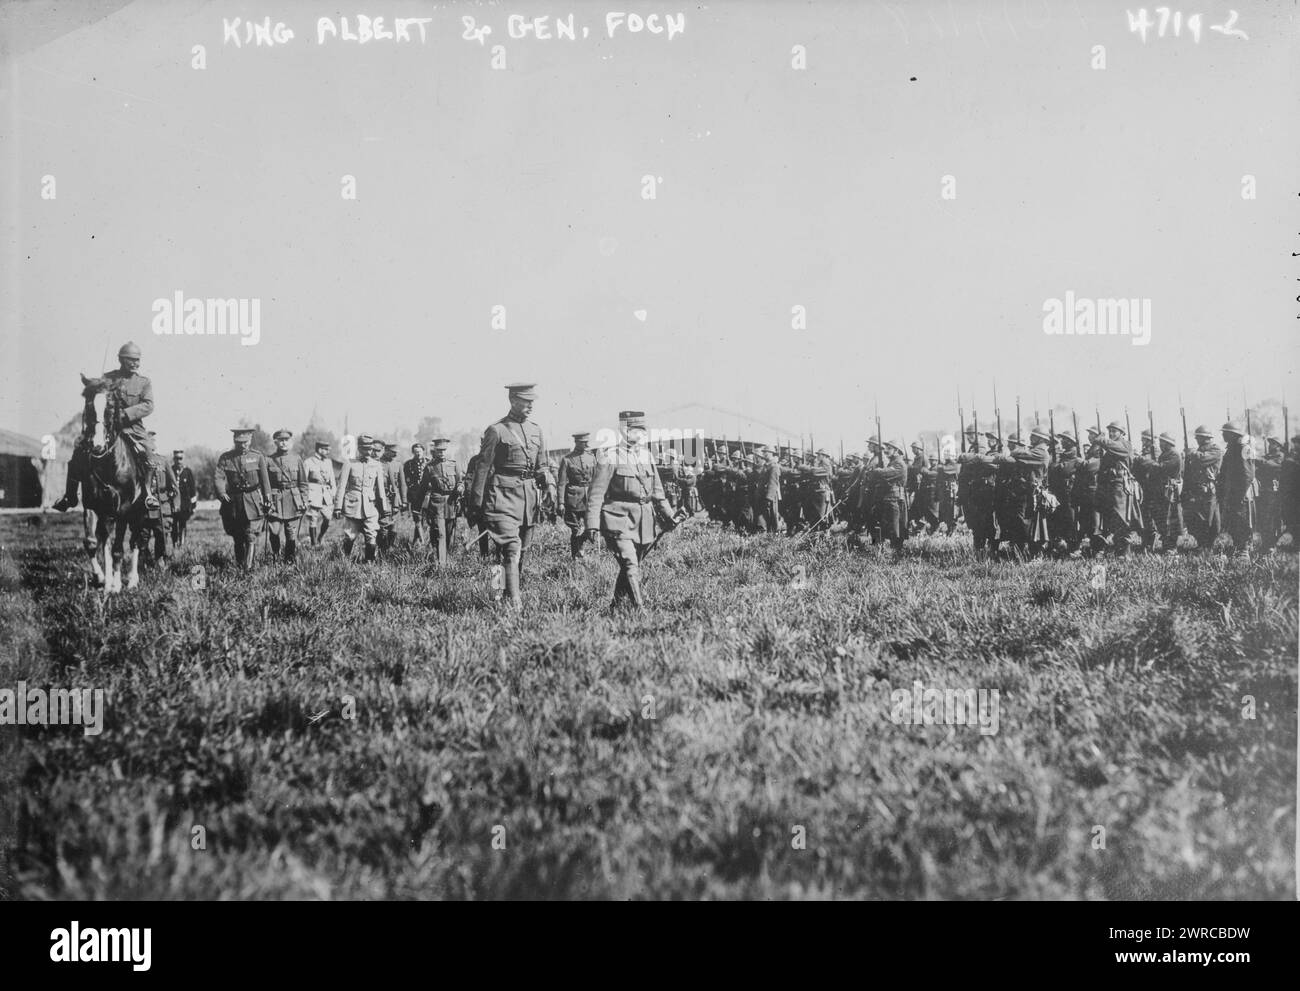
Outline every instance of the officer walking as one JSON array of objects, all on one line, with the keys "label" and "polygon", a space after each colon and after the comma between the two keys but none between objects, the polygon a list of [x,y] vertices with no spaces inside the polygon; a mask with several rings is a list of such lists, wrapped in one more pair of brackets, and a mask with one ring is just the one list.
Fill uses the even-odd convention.
[{"label": "officer walking", "polygon": [[297,454],[290,451],[291,431],[282,428],[274,432],[275,451],[268,459],[267,468],[271,491],[271,506],[267,518],[267,529],[272,559],[280,560],[282,534],[284,543],[284,562],[291,564],[295,562],[297,550],[297,531],[308,502],[308,481],[303,459]]},{"label": "officer walking", "polygon": [[564,522],[570,531],[570,544],[571,558],[575,560],[583,556],[587,541],[586,522],[586,507],[587,491],[593,476],[596,464],[596,455],[588,449],[589,432],[573,433],[574,449],[560,460],[557,473],[557,488],[563,503]]},{"label": "officer walking", "polygon": [[263,516],[270,503],[271,495],[267,458],[262,452],[250,449],[253,432],[249,427],[232,428],[233,448],[218,457],[213,487],[221,504],[220,514],[225,532],[232,537],[236,564],[243,570],[251,570],[253,565],[252,554],[254,541],[260,535]]},{"label": "officer walking", "polygon": [[610,610],[628,601],[638,610],[645,609],[641,581],[641,562],[660,530],[672,530],[676,523],[649,449],[645,415],[638,411],[624,411],[619,414],[622,439],[614,449],[600,451],[587,496],[586,527],[592,540],[598,531],[618,561],[619,573]]},{"label": "officer walking", "polygon": [[383,468],[384,483],[388,502],[388,509],[379,519],[379,529],[378,548],[386,552],[394,546],[396,541],[396,527],[398,515],[407,506],[407,493],[404,473],[397,459],[397,444],[376,441],[376,456]]},{"label": "officer walking", "polygon": [[163,457],[153,452],[155,441],[155,432],[148,431],[149,454],[145,479],[145,487],[148,495],[137,537],[139,544],[152,551],[152,557],[156,565],[165,565],[167,561],[168,530],[171,526],[178,491],[177,480],[170,466]]},{"label": "officer walking", "polygon": [[424,492],[422,486],[423,475],[429,462],[423,445],[417,442],[411,445],[412,456],[402,464],[402,473],[414,525],[412,543],[417,546],[423,542],[421,530],[424,502]]},{"label": "officer walking", "polygon": [[336,485],[332,460],[329,453],[331,444],[319,439],[315,444],[314,454],[302,462],[307,481],[307,506],[306,513],[311,547],[318,546],[323,540],[333,514]]},{"label": "officer walking", "polygon": [[385,482],[385,468],[376,458],[376,442],[368,435],[363,435],[357,439],[357,460],[345,462],[338,484],[335,500],[335,516],[343,519],[344,533],[342,548],[345,556],[350,557],[356,537],[361,534],[364,544],[364,558],[367,563],[375,562],[377,556],[380,516],[391,512]]},{"label": "officer walking", "polygon": [[173,550],[184,545],[187,525],[196,508],[197,502],[197,484],[192,470],[184,464],[185,452],[178,449],[173,451],[172,472],[175,478],[177,490],[177,498],[171,525],[171,537]]},{"label": "officer walking", "polygon": [[457,463],[446,456],[450,442],[448,438],[440,437],[432,440],[432,459],[426,464],[419,488],[424,494],[423,512],[427,523],[438,566],[446,565],[454,540],[458,501],[463,491],[464,481]]},{"label": "officer walking", "polygon": [[502,552],[506,601],[517,610],[522,609],[521,581],[523,557],[531,543],[534,526],[540,521],[539,486],[542,494],[553,491],[554,484],[547,469],[546,448],[540,427],[528,419],[537,397],[536,385],[520,383],[506,386],[511,408],[509,413],[486,428],[481,443],[480,456],[469,495],[469,506],[487,527],[488,537]]}]

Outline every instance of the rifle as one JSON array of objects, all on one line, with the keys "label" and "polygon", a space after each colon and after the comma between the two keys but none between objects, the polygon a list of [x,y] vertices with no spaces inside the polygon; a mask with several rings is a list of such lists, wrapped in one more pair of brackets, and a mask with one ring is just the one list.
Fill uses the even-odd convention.
[{"label": "rifle", "polygon": [[1154,421],[1153,414],[1148,393],[1147,401],[1149,428],[1151,435],[1152,455],[1155,456],[1158,450],[1158,442],[1157,435],[1154,428]]},{"label": "rifle", "polygon": [[1057,445],[1054,424],[1054,409],[1049,407],[1049,449],[1054,460],[1057,455]]},{"label": "rifle", "polygon": [[972,408],[972,425],[974,429],[973,452],[979,454],[979,444],[980,436],[978,424],[978,415],[975,406],[973,397]]},{"label": "rifle", "polygon": [[1023,437],[1021,437],[1022,426],[1021,419],[1021,414],[1020,397],[1017,393],[1016,400],[1016,431],[1017,439],[1023,442]]},{"label": "rifle", "polygon": [[1081,439],[1079,435],[1079,431],[1077,417],[1077,413],[1072,406],[1071,414],[1073,427],[1075,438],[1076,450],[1082,450],[1082,446]]},{"label": "rifle", "polygon": [[1096,427],[1098,436],[1102,436],[1102,431],[1099,410],[1099,406],[1095,406]]},{"label": "rifle", "polygon": [[1003,447],[1003,441],[1000,408],[998,404],[996,388],[996,382],[994,379],[993,387],[995,410],[995,415],[997,427],[997,438],[1000,451]]},{"label": "rifle", "polygon": [[1282,410],[1284,421],[1283,452],[1285,454],[1289,452],[1291,440],[1289,428],[1289,414],[1284,392],[1282,400]]},{"label": "rifle", "polygon": [[1243,404],[1245,408],[1245,416],[1246,434],[1249,439],[1252,433],[1251,424],[1251,412],[1246,395],[1246,391],[1243,386]]},{"label": "rifle", "polygon": [[1131,422],[1127,405],[1125,405],[1124,409],[1125,415],[1126,433],[1130,446],[1132,443],[1133,436],[1131,428]]},{"label": "rifle", "polygon": [[1185,410],[1183,406],[1180,391],[1179,396],[1180,415],[1181,419],[1185,454],[1191,450],[1188,437]]},{"label": "rifle", "polygon": [[961,405],[960,394],[958,391],[958,401],[957,405],[958,409],[959,417],[961,453],[966,453],[966,436],[964,420],[964,412]]},{"label": "rifle", "polygon": [[875,419],[877,439],[879,465],[883,468],[885,464],[883,449],[883,440],[881,428],[881,419],[878,412],[878,401],[875,406]]}]

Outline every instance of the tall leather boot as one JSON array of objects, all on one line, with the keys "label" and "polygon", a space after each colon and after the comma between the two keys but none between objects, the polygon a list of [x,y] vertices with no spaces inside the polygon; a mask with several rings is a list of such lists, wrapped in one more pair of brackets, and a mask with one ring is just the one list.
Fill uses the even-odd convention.
[{"label": "tall leather boot", "polygon": [[291,564],[295,563],[297,552],[297,545],[296,541],[291,534],[287,534],[285,541],[284,559],[286,563]]},{"label": "tall leather boot", "polygon": [[634,608],[640,612],[645,612],[645,607],[640,574],[638,570],[637,572],[629,572],[626,578],[626,586],[629,597]]},{"label": "tall leather boot", "polygon": [[511,555],[507,555],[503,565],[505,588],[502,601],[517,611],[522,611],[523,603],[520,587],[519,559]]},{"label": "tall leather boot", "polygon": [[364,559],[366,563],[375,563],[377,559],[377,548],[376,544],[370,543],[366,543],[364,550]]},{"label": "tall leather boot", "polygon": [[268,536],[272,561],[278,561],[280,557],[281,540],[279,535],[271,532]]}]

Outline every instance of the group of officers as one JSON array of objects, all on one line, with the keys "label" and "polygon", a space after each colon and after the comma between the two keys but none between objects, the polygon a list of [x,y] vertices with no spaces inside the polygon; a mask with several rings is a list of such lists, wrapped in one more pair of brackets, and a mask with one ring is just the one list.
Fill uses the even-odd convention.
[{"label": "group of officers", "polygon": [[[409,512],[417,547],[427,539],[440,566],[454,549],[457,519],[463,514],[480,554],[502,563],[504,601],[521,608],[522,564],[536,525],[562,513],[575,559],[601,536],[620,564],[613,604],[643,605],[639,565],[665,532],[700,512],[743,533],[817,533],[843,521],[854,542],[887,543],[899,551],[912,533],[954,533],[964,521],[980,554],[1041,555],[1125,554],[1138,539],[1147,550],[1169,553],[1186,533],[1207,549],[1225,532],[1238,552],[1292,545],[1300,517],[1300,438],[1267,437],[1263,457],[1256,457],[1253,439],[1235,421],[1221,425],[1221,445],[1207,426],[1195,428],[1196,447],[1145,430],[1136,451],[1124,422],[1089,429],[1083,446],[1071,431],[1034,426],[1025,437],[966,430],[960,453],[951,444],[937,457],[914,444],[869,437],[865,453],[834,460],[822,449],[810,455],[760,444],[716,449],[701,464],[670,449],[652,453],[644,412],[620,412],[620,439],[613,447],[592,451],[587,433],[575,433],[573,450],[552,465],[539,427],[530,418],[537,385],[518,382],[506,387],[510,411],[488,427],[464,472],[447,454],[448,438],[412,445],[410,458],[399,462],[397,445],[363,434],[337,474],[327,442],[305,458],[290,450],[292,431],[276,430],[271,454],[251,449],[252,428],[232,428],[233,446],[218,458],[213,482],[239,567],[253,568],[258,542],[265,533],[272,559],[294,562],[304,520],[312,547],[321,544],[332,521],[341,521],[346,556],[360,537],[366,562],[396,545],[398,519]],[[77,488],[87,477],[97,392],[106,392],[107,434],[129,440],[144,480],[143,503],[133,539],[165,560],[168,540],[180,547],[197,501],[196,481],[178,449],[169,464],[154,451],[154,435],[142,423],[153,411],[152,384],[139,373],[140,349],[129,341],[119,352],[120,368],[85,383],[86,414],[59,511],[77,505]]]},{"label": "group of officers", "polygon": [[1038,427],[1006,438],[968,428],[961,453],[950,446],[939,455],[927,454],[921,442],[910,444],[910,458],[901,442],[868,439],[868,452],[834,461],[823,449],[810,456],[757,444],[708,459],[697,477],[693,464],[670,468],[679,488],[691,488],[711,517],[744,533],[777,532],[782,522],[787,535],[828,528],[841,519],[856,540],[869,533],[873,543],[887,542],[898,550],[913,533],[953,533],[964,521],[979,552],[1025,558],[1046,553],[1074,557],[1098,553],[1125,554],[1137,543],[1151,552],[1172,552],[1185,534],[1195,539],[1196,547],[1209,548],[1226,532],[1239,553],[1248,553],[1257,533],[1260,550],[1269,550],[1300,524],[1300,434],[1289,444],[1268,436],[1262,458],[1256,456],[1253,439],[1234,421],[1220,426],[1221,445],[1207,425],[1195,428],[1195,446],[1181,451],[1174,436],[1143,431],[1138,450],[1129,442],[1127,424],[1113,421],[1103,430],[1089,426],[1082,448],[1072,431]]}]

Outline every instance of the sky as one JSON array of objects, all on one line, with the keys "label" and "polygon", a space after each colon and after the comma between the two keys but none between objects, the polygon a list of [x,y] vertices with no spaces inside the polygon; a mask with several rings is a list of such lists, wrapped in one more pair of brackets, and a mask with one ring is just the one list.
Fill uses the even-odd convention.
[{"label": "sky", "polygon": [[[505,383],[538,382],[535,415],[555,447],[571,432],[615,425],[619,409],[645,410],[659,427],[776,436],[812,433],[821,446],[860,449],[878,407],[886,436],[956,426],[957,395],[989,417],[995,380],[1003,412],[1064,403],[1109,419],[1152,402],[1159,425],[1176,417],[1180,393],[1194,422],[1221,422],[1225,405],[1296,394],[1300,229],[1300,61],[1295,4],[1236,0],[1238,38],[1209,28],[1229,21],[1226,3],[1204,3],[1199,41],[1154,22],[1142,41],[1121,4],[1069,0],[882,3],[435,3],[165,2],[54,4],[36,1],[5,6],[0,145],[4,255],[0,331],[0,426],[40,438],[78,409],[79,376],[112,367],[118,345],[134,339],[154,386],[160,447],[223,446],[241,419],[300,431],[314,411],[330,428],[383,433],[438,415],[449,432],[480,427],[506,413]],[[1073,296],[1150,300],[1150,338],[1046,335],[1044,303]],[[155,301],[183,297],[260,300],[260,338],[154,333]],[[317,18],[355,16],[428,18],[425,42],[317,40]],[[295,38],[272,47],[223,43],[223,17],[283,22]],[[572,17],[584,39],[510,38],[510,15]],[[629,14],[683,17],[676,36],[628,31]],[[466,39],[465,17],[492,34]],[[610,38],[607,13],[626,15]]]}]

